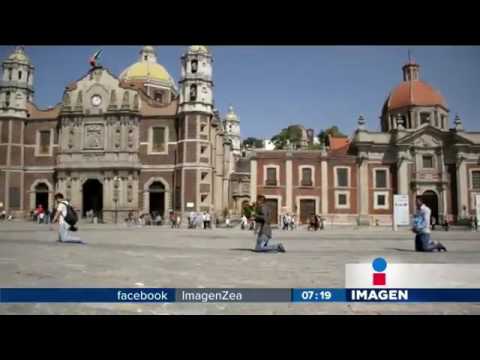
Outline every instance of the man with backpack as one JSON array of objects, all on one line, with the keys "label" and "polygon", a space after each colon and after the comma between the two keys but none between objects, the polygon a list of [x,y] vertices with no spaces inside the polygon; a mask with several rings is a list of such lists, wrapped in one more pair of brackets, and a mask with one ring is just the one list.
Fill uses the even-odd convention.
[{"label": "man with backpack", "polygon": [[285,248],[281,243],[277,244],[268,244],[272,237],[272,232],[270,224],[272,215],[270,209],[265,203],[265,196],[261,195],[257,195],[257,206],[255,214],[255,220],[257,225],[258,231],[256,232],[257,236],[256,245],[254,251],[259,252],[286,252]]},{"label": "man with backpack", "polygon": [[55,200],[57,204],[56,212],[53,220],[52,221],[52,225],[58,221],[59,225],[58,229],[59,237],[59,242],[83,243],[79,237],[76,237],[71,234],[71,231],[76,231],[75,225],[78,220],[78,217],[75,211],[68,201],[65,200],[62,193],[57,193],[55,196]]},{"label": "man with backpack", "polygon": [[431,210],[424,202],[420,195],[416,200],[417,211],[414,217],[412,231],[416,234],[415,239],[415,250],[422,252],[443,251],[447,251],[445,246],[439,242],[434,242],[431,238]]}]

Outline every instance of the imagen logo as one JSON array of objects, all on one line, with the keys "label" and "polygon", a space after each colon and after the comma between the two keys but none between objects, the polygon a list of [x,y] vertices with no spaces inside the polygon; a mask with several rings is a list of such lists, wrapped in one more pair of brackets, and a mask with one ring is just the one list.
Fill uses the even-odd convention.
[{"label": "imagen logo", "polygon": [[376,286],[385,286],[386,284],[386,273],[384,272],[387,267],[387,263],[385,259],[380,257],[373,260],[372,265],[374,271],[373,275],[373,285]]}]

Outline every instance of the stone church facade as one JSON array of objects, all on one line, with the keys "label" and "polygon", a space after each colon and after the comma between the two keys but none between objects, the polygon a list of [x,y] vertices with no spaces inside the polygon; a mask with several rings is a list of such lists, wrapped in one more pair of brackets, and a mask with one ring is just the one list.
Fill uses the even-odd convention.
[{"label": "stone church facade", "polygon": [[224,120],[214,107],[212,70],[213,58],[206,46],[191,46],[181,58],[181,79],[178,87],[165,68],[158,64],[154,47],[146,46],[141,49],[138,61],[124,70],[118,77],[102,66],[96,64],[83,76],[66,87],[61,102],[53,108],[39,109],[33,102],[34,66],[22,47],[18,47],[2,65],[3,73],[0,89],[0,202],[6,211],[18,217],[25,216],[39,204],[52,209],[54,192],[62,192],[83,215],[91,209],[107,222],[121,221],[131,211],[138,214],[155,212],[165,217],[172,210],[185,214],[191,211],[208,211],[221,215],[230,205],[230,177],[235,171],[235,163],[239,157],[238,141],[240,134],[239,122],[232,107]]},{"label": "stone church facade", "polygon": [[439,91],[420,79],[420,66],[410,60],[403,68],[403,81],[391,91],[381,111],[381,131],[368,131],[365,119],[359,118],[357,132],[349,139],[344,139],[343,145],[317,151],[291,150],[257,151],[251,162],[251,174],[250,197],[254,198],[262,193],[275,214],[296,213],[302,223],[307,222],[310,214],[320,214],[331,224],[392,224],[393,194],[409,195],[410,213],[414,213],[414,204],[417,196],[422,195],[437,221],[442,222],[446,219],[453,222],[475,215],[476,196],[480,194],[480,132],[469,132],[464,129],[461,119],[457,114],[450,128],[450,114],[445,100]]}]

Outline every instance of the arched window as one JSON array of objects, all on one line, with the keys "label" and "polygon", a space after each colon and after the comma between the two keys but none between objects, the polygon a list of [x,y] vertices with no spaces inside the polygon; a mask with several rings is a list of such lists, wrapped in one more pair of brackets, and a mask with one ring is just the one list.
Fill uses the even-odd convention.
[{"label": "arched window", "polygon": [[194,84],[190,86],[190,100],[192,101],[196,101],[197,97],[197,85]]},{"label": "arched window", "polygon": [[425,112],[421,112],[423,113],[420,113],[420,123],[421,125],[426,124],[430,124],[430,113]]},{"label": "arched window", "polygon": [[22,71],[18,71],[18,80],[21,80],[22,76]]},{"label": "arched window", "polygon": [[192,60],[191,63],[191,72],[193,73],[197,73],[198,69],[198,61],[196,60]]},{"label": "arched window", "polygon": [[154,96],[154,100],[159,102],[162,103],[163,101],[163,93],[161,92],[155,92]]}]

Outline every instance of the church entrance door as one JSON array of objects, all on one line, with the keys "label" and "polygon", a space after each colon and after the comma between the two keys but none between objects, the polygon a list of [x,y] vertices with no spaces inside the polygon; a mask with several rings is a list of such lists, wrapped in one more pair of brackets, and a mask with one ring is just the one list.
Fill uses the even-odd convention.
[{"label": "church entrance door", "polygon": [[83,185],[83,200],[82,215],[86,216],[87,211],[93,210],[95,216],[102,220],[103,200],[103,185],[99,180],[95,179],[88,179]]}]

